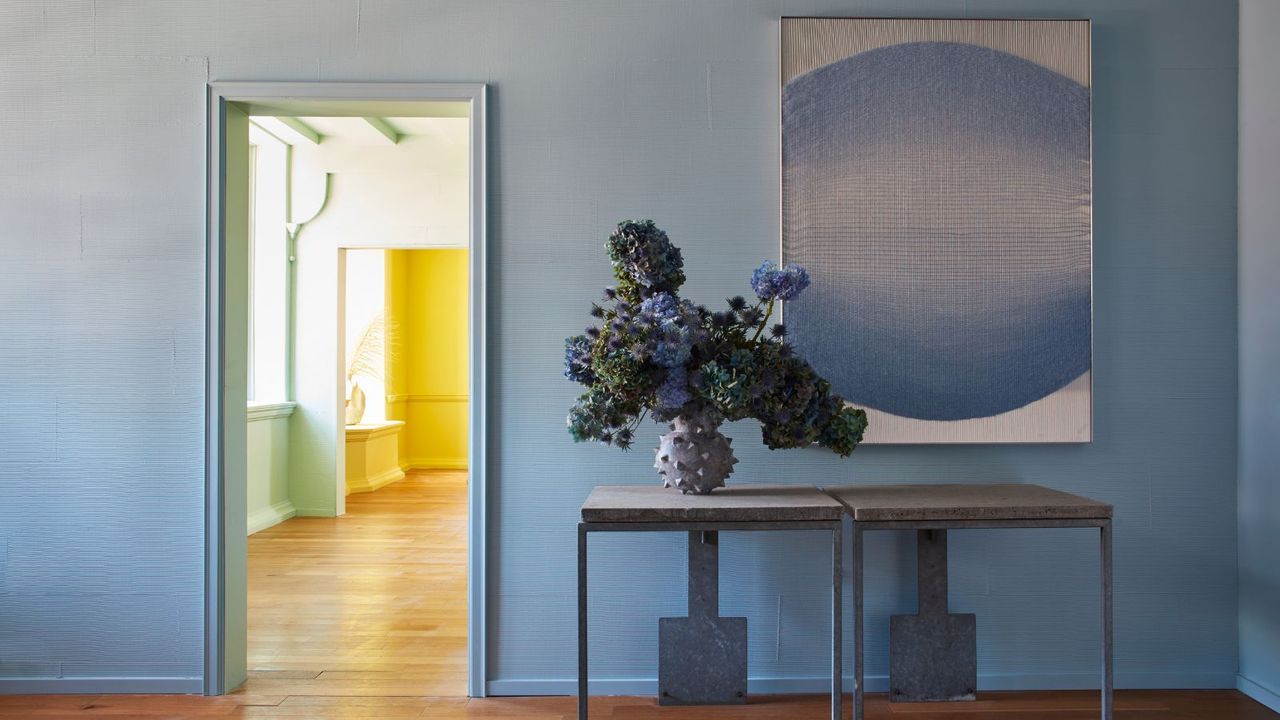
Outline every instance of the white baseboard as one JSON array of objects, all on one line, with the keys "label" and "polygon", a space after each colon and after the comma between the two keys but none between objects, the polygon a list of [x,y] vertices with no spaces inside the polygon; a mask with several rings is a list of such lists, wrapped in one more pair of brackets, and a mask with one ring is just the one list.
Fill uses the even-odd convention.
[{"label": "white baseboard", "polygon": [[296,516],[298,512],[291,502],[287,500],[274,504],[267,508],[261,509],[249,515],[247,521],[248,534],[252,535]]},{"label": "white baseboard", "polygon": [[468,466],[466,458],[459,458],[442,457],[438,458],[413,458],[402,461],[401,466],[404,471],[417,470],[466,470]]},{"label": "white baseboard", "polygon": [[1280,712],[1280,691],[1274,690],[1241,675],[1237,675],[1236,689],[1265,706],[1274,711]]},{"label": "white baseboard", "polygon": [[204,692],[203,678],[150,677],[128,678],[68,678],[0,678],[0,695],[59,694],[199,694]]},{"label": "white baseboard", "polygon": [[[979,674],[979,691],[1056,690],[1086,690],[1099,688],[1099,674],[1089,673],[1046,674]],[[1224,689],[1236,687],[1236,676],[1232,673],[1139,673],[1116,673],[1116,687],[1132,689]],[[575,679],[512,679],[489,681],[486,686],[488,696],[577,695],[577,684]],[[779,678],[757,677],[748,680],[748,691],[754,694],[810,694],[830,692],[830,678],[810,677]],[[610,678],[590,681],[591,695],[654,695],[657,691],[657,678]],[[888,692],[889,681],[886,675],[872,676],[865,677],[867,692]],[[843,680],[845,692],[850,693],[853,687],[852,677],[846,676]]]}]

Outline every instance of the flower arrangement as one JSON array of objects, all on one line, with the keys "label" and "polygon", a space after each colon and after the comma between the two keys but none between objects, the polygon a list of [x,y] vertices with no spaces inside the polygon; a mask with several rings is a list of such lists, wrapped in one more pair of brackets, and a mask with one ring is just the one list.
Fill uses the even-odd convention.
[{"label": "flower arrangement", "polygon": [[[751,280],[755,303],[740,296],[728,300],[728,309],[714,312],[678,296],[685,277],[681,252],[651,220],[621,222],[606,243],[616,285],[605,289],[603,301],[592,305],[591,314],[599,322],[565,341],[565,377],[588,388],[568,414],[568,430],[575,441],[598,441],[627,450],[634,443],[637,429],[647,415],[672,423],[672,432],[664,436],[656,465],[672,487],[704,494],[722,483],[736,461],[717,428],[724,420],[757,419],[761,424],[764,443],[771,449],[803,447],[816,443],[847,457],[858,446],[868,422],[864,410],[850,408],[787,342],[785,326],[770,323],[777,302],[792,300],[811,283],[807,271],[793,263],[782,268],[768,260],[753,272]],[[707,456],[715,451],[728,454],[727,460]]]}]

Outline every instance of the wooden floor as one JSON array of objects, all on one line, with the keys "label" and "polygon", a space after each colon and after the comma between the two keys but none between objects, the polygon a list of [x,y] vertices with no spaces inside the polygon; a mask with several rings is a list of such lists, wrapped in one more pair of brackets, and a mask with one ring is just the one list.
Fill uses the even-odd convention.
[{"label": "wooden floor", "polygon": [[[279,696],[241,694],[219,698],[188,696],[56,696],[0,697],[0,720],[53,720],[90,717],[182,720],[202,718],[286,718],[294,720],[352,720],[430,718],[437,720],[574,720],[577,706],[573,697],[468,699],[463,698],[328,696],[307,695]],[[1038,693],[980,693],[977,702],[933,704],[889,704],[884,696],[868,696],[867,720],[1093,720],[1098,717],[1096,692],[1042,692]],[[658,707],[651,698],[593,698],[590,717],[600,720],[825,720],[829,717],[829,696],[754,697],[748,706],[692,707]],[[1235,691],[1118,691],[1115,717],[1119,720],[1274,720],[1280,717]],[[845,718],[852,715],[846,698]]]},{"label": "wooden floor", "polygon": [[249,679],[241,694],[271,696],[466,696],[467,492],[465,471],[410,472],[405,479],[374,492],[347,496],[347,514],[340,518],[295,518],[249,537]]},{"label": "wooden floor", "polygon": [[[338,519],[297,518],[250,537],[250,679],[242,689],[227,697],[169,696],[54,696],[0,697],[0,720],[51,720],[92,717],[182,720],[188,718],[283,718],[313,720],[432,718],[440,720],[568,720],[576,718],[576,700],[570,697],[465,699],[466,497],[465,472],[417,473],[376,493],[348,496],[348,515]],[[866,720],[1043,720],[1091,720],[1097,717],[1096,692],[1044,692],[1040,693],[981,693],[977,702],[953,704],[889,704],[884,696],[869,696]],[[601,720],[822,720],[829,717],[827,696],[754,697],[748,706],[710,707],[657,707],[652,698],[593,698],[592,717]],[[1180,692],[1124,691],[1117,693],[1117,718],[1124,720],[1279,720],[1280,716],[1234,691]],[[852,717],[847,697],[845,717]]]}]

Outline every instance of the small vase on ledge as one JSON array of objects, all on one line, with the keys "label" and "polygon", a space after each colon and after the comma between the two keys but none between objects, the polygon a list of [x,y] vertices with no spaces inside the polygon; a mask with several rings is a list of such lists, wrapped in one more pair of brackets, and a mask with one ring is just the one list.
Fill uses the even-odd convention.
[{"label": "small vase on ledge", "polygon": [[714,489],[725,485],[725,480],[733,471],[733,467],[738,461],[732,451],[731,440],[718,431],[719,424],[702,415],[680,415],[670,425],[670,431],[662,435],[656,453],[655,467],[664,479],[664,487],[679,489],[684,494],[709,495]]},{"label": "small vase on ledge", "polygon": [[345,405],[345,425],[358,425],[363,418],[366,408],[366,396],[356,380],[352,379],[351,384],[351,390]]}]

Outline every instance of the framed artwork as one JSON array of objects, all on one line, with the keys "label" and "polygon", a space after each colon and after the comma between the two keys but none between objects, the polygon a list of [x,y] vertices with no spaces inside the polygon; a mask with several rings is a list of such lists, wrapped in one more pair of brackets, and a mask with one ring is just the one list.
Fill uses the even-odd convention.
[{"label": "framed artwork", "polygon": [[1086,20],[950,20],[883,18],[783,18],[781,22],[782,258],[807,267],[813,286],[783,309],[795,347],[851,404],[868,409],[868,443],[1090,442],[1092,435],[1092,240],[1090,23]]}]

